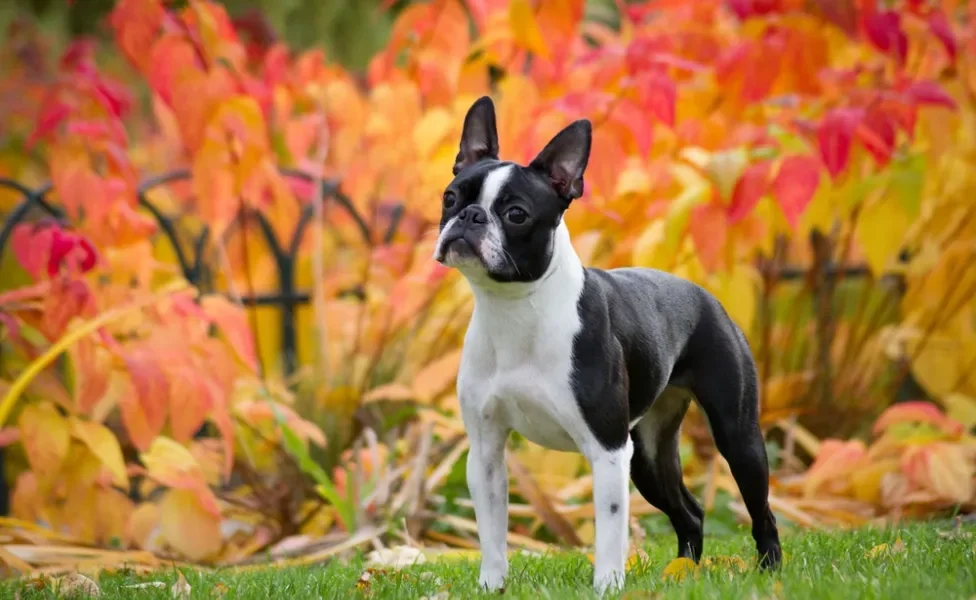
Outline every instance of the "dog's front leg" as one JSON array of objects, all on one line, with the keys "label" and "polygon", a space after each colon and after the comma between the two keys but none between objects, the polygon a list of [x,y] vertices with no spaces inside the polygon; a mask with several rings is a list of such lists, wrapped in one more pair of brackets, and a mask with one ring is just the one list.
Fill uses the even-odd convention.
[{"label": "dog's front leg", "polygon": [[633,451],[632,441],[628,435],[625,446],[610,451],[597,444],[598,448],[588,453],[593,475],[593,495],[595,515],[595,553],[594,588],[598,594],[623,585],[625,577],[625,566],[628,549],[629,482],[630,464]]},{"label": "dog's front leg", "polygon": [[467,462],[467,482],[474,506],[482,558],[479,584],[491,591],[502,589],[507,575],[508,567],[506,540],[508,523],[508,477],[504,453],[508,430],[501,424],[481,415],[474,419],[467,419],[466,428],[471,442]]}]

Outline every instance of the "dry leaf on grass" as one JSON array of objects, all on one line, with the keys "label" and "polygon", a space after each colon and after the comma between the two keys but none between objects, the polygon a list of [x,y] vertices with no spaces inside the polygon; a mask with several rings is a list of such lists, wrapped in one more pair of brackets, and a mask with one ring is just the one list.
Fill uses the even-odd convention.
[{"label": "dry leaf on grass", "polygon": [[662,573],[662,580],[673,580],[679,582],[689,575],[693,575],[697,570],[697,566],[692,559],[685,557],[681,557],[673,560],[667,565]]},{"label": "dry leaf on grass", "polygon": [[60,597],[70,598],[75,597],[101,597],[101,591],[98,585],[91,579],[78,573],[72,573],[59,579],[55,587]]},{"label": "dry leaf on grass", "polygon": [[189,600],[191,592],[191,586],[189,585],[182,572],[178,572],[178,578],[171,588],[171,593],[172,597],[178,600]]},{"label": "dry leaf on grass", "polygon": [[876,558],[887,555],[894,555],[902,553],[906,550],[905,544],[899,536],[893,544],[884,543],[873,546],[869,551],[865,553],[865,558]]},{"label": "dry leaf on grass", "polygon": [[426,562],[426,557],[419,549],[408,546],[401,545],[391,548],[387,548],[371,551],[367,556],[367,566],[374,567],[386,567],[400,569],[415,564],[421,564]]},{"label": "dry leaf on grass", "polygon": [[165,589],[167,586],[165,582],[157,581],[153,581],[151,582],[147,582],[122,586],[126,589]]}]

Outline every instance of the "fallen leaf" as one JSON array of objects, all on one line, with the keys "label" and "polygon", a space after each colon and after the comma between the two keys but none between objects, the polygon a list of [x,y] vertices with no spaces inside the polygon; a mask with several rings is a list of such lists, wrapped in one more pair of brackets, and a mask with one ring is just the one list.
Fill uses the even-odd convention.
[{"label": "fallen leaf", "polygon": [[367,566],[376,567],[388,567],[398,569],[415,564],[421,564],[426,562],[426,557],[419,549],[409,546],[402,545],[389,548],[385,548],[372,551],[367,555]]},{"label": "fallen leaf", "polygon": [[73,597],[101,597],[101,591],[98,585],[91,579],[79,573],[72,573],[58,580],[56,587],[59,596],[68,598]]},{"label": "fallen leaf", "polygon": [[213,598],[221,598],[227,594],[228,590],[227,586],[222,583],[218,582],[214,586],[211,590],[210,595]]},{"label": "fallen leaf", "polygon": [[178,600],[189,600],[191,592],[191,587],[185,578],[181,570],[178,574],[178,578],[171,588],[171,593],[172,597]]},{"label": "fallen leaf", "polygon": [[665,568],[662,573],[662,580],[666,580],[670,579],[679,582],[686,578],[689,574],[693,575],[697,571],[697,566],[692,559],[685,557],[680,557],[671,561]]},{"label": "fallen leaf", "polygon": [[137,584],[122,586],[127,589],[165,589],[167,586],[165,582],[157,581],[150,582],[146,582]]}]

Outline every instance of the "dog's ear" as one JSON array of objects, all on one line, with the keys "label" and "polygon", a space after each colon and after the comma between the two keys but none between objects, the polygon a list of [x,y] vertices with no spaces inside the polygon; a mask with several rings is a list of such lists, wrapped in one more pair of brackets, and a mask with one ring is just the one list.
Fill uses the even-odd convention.
[{"label": "dog's ear", "polygon": [[583,175],[587,165],[591,147],[592,126],[589,120],[581,119],[570,124],[556,135],[530,164],[530,168],[537,169],[547,176],[552,186],[567,203],[581,196],[583,192]]},{"label": "dog's ear", "polygon": [[453,169],[453,174],[457,175],[462,169],[485,158],[497,159],[499,152],[494,104],[489,96],[483,96],[472,105],[465,118],[460,146]]}]

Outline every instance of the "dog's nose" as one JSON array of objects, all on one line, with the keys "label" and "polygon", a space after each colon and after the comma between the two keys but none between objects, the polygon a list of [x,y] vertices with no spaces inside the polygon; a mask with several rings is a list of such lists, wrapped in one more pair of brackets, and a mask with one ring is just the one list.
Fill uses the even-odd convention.
[{"label": "dog's nose", "polygon": [[475,204],[466,207],[458,214],[457,218],[459,222],[467,224],[476,224],[483,225],[488,222],[488,215],[486,211],[482,206]]}]

